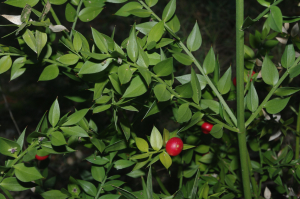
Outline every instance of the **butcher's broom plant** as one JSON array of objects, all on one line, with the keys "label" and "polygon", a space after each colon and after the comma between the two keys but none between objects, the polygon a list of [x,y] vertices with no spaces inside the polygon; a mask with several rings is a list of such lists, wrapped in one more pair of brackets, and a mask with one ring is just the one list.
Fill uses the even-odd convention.
[{"label": "butcher's broom plant", "polygon": [[[87,107],[71,113],[61,112],[59,95],[42,117],[33,132],[24,131],[15,141],[0,137],[0,153],[7,157],[0,167],[0,198],[14,198],[16,192],[30,190],[46,199],[66,198],[105,199],[128,198],[152,199],[217,198],[227,199],[240,198],[296,198],[299,191],[300,176],[299,155],[300,118],[299,103],[295,97],[300,89],[295,83],[300,72],[298,49],[300,50],[298,16],[284,17],[279,7],[282,1],[257,0],[266,9],[255,18],[244,17],[244,0],[236,0],[236,64],[227,67],[224,74],[220,75],[220,63],[212,47],[201,62],[194,56],[203,43],[200,28],[196,21],[186,40],[176,35],[180,28],[180,20],[176,14],[176,0],[162,1],[165,5],[162,14],[156,14],[152,9],[159,0],[132,1],[124,0],[42,0],[8,0],[3,3],[20,8],[20,15],[5,15],[5,10],[0,9],[0,13],[17,28],[11,34],[2,36],[10,40],[17,39],[19,46],[7,46],[0,43],[0,73],[10,73],[10,79],[15,81],[28,70],[27,66],[44,68],[37,80],[42,81],[54,81],[59,76],[64,76],[89,91],[86,103],[75,97],[70,99]],[[104,6],[113,6],[113,4],[125,4],[114,15],[120,19],[133,16],[142,18],[147,22],[133,24],[126,34],[128,38],[121,43],[114,42],[119,35],[114,31],[108,36],[91,27],[92,41],[76,30],[77,23],[88,23],[100,14]],[[90,153],[83,161],[89,169],[80,177],[73,175],[63,181],[68,182],[67,186],[56,189],[55,180],[48,172],[49,156],[70,154],[88,147]],[[149,116],[160,117],[171,112],[172,116],[168,119],[174,122],[174,128],[162,127],[151,124],[151,129],[141,132],[141,126],[149,122]],[[69,31],[57,16],[52,5],[64,5],[66,19],[74,24]],[[110,121],[105,124],[94,118],[99,112]],[[189,73],[176,76],[179,66],[188,68]],[[281,57],[274,56],[271,49],[284,49]],[[141,185],[137,188],[130,183],[124,183],[134,178]],[[249,44],[245,46],[245,31],[249,31]],[[43,10],[34,9],[37,4],[43,4]],[[158,170],[169,177],[162,180]],[[291,0],[289,6],[296,6],[298,2]],[[293,142],[288,143],[286,137],[292,137]],[[263,27],[258,27],[263,20]]]}]

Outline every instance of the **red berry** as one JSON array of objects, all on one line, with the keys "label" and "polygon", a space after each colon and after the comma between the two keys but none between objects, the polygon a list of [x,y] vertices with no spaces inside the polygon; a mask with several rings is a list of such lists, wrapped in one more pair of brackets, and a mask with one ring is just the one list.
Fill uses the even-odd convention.
[{"label": "red berry", "polygon": [[48,155],[44,156],[40,156],[36,155],[35,157],[36,159],[41,161],[46,159],[50,156]]},{"label": "red berry", "polygon": [[166,150],[168,154],[172,156],[176,156],[180,154],[183,148],[183,143],[181,139],[177,137],[174,137],[170,139],[166,144]]},{"label": "red berry", "polygon": [[236,76],[233,80],[233,83],[235,87],[236,85]]},{"label": "red berry", "polygon": [[204,134],[209,134],[213,127],[213,124],[209,123],[210,122],[206,122],[202,124],[201,129]]}]

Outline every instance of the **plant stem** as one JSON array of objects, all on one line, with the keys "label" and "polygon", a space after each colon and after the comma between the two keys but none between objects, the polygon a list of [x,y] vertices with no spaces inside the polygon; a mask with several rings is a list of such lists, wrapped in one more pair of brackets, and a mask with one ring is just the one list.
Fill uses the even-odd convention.
[{"label": "plant stem", "polygon": [[0,56],[6,55],[15,56],[28,56],[26,55],[22,55],[14,53],[0,53]]},{"label": "plant stem", "polygon": [[296,134],[296,138],[295,153],[295,160],[299,159],[299,152],[300,136],[300,104],[299,106],[299,113],[297,117],[297,121]]},{"label": "plant stem", "polygon": [[275,2],[273,4],[267,8],[260,14],[254,19],[252,20],[257,21],[260,19],[268,12],[269,12],[271,6],[275,6],[282,2],[284,0],[279,0]]},{"label": "plant stem", "polygon": [[[194,63],[200,71],[206,80],[208,84],[212,89],[218,98],[220,102],[223,106],[226,111],[231,118],[235,125],[236,126],[237,124],[237,120],[235,116],[217,89],[213,83],[207,75],[208,74],[205,74],[200,64],[193,55],[186,47],[181,41],[177,42],[186,53],[194,62]],[[150,11],[153,16],[159,21],[161,21],[162,20],[141,0],[139,0],[140,3],[149,11]],[[165,24],[164,23],[164,27],[169,31],[169,33],[177,39],[180,40],[180,38]]]},{"label": "plant stem", "polygon": [[[246,121],[245,125],[246,127],[254,120],[261,110],[265,105],[276,90],[284,80],[289,74],[289,73],[288,69],[281,77],[279,80],[273,87],[263,101],[254,113],[252,113],[252,114],[248,120]],[[294,63],[289,69],[290,69],[296,66],[297,64],[300,60],[300,56],[299,56]]]},{"label": "plant stem", "polygon": [[103,185],[104,185],[107,178],[107,177],[106,175],[101,183],[100,188],[98,190],[97,195],[96,193],[95,199],[98,199],[100,195],[100,193],[102,189]]},{"label": "plant stem", "polygon": [[254,193],[254,198],[257,199],[259,198],[258,187],[257,188],[257,183],[253,174],[253,168],[252,170],[251,160],[248,152],[248,164],[250,173],[251,179],[252,188]]},{"label": "plant stem", "polygon": [[237,88],[237,126],[239,130],[238,137],[239,148],[240,154],[241,169],[243,185],[244,197],[246,199],[251,199],[250,183],[248,163],[248,155],[246,139],[245,119],[244,112],[244,31],[240,30],[243,24],[244,16],[244,0],[236,0],[236,66]]},{"label": "plant stem", "polygon": [[77,24],[78,17],[82,4],[82,0],[80,0],[78,7],[77,6],[77,11],[76,16],[73,23],[72,28],[70,32],[69,38],[72,39],[73,30],[75,30],[76,22]]},{"label": "plant stem", "polygon": [[152,173],[153,173],[156,180],[161,189],[165,195],[171,196],[171,195],[166,188],[159,177],[154,169],[153,168]]}]

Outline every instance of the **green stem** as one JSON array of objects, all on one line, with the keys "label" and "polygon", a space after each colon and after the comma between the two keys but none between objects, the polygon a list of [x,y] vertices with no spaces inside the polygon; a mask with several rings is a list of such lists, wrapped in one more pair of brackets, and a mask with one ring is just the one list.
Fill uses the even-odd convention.
[{"label": "green stem", "polygon": [[235,132],[239,132],[239,130],[237,128],[228,126],[228,125],[222,122],[217,119],[216,119],[209,115],[207,115],[205,116],[212,120],[216,123],[223,125],[223,127],[231,131]]},{"label": "green stem", "polygon": [[183,169],[182,165],[184,164],[183,160],[183,156],[181,156],[181,164],[179,166],[178,172],[180,176],[179,187],[178,191],[179,190],[182,188],[183,178],[183,173],[182,169]]},{"label": "green stem", "polygon": [[99,188],[95,197],[95,199],[98,199],[100,195],[102,188],[106,181],[107,177],[106,175],[101,183],[101,184]]},{"label": "green stem", "polygon": [[[260,14],[254,19],[252,20],[257,21],[267,14],[267,12],[269,12],[271,6],[267,8]],[[282,2],[284,0],[280,0],[276,1],[276,2],[271,5],[274,6],[275,6]]]},{"label": "green stem", "polygon": [[6,55],[13,56],[28,56],[26,55],[22,55],[14,53],[0,53],[0,56]]},{"label": "green stem", "polygon": [[44,59],[42,60],[49,63],[56,64],[58,66],[60,66],[64,68],[71,69],[69,68],[65,65],[55,61],[48,59]]},{"label": "green stem", "polygon": [[[206,80],[208,84],[212,89],[218,98],[220,102],[223,106],[226,111],[231,118],[235,125],[237,125],[237,120],[235,116],[217,89],[213,83],[207,75],[208,74],[205,74],[200,64],[193,55],[186,47],[181,41],[177,42],[186,53],[194,62],[194,63],[200,71]],[[161,20],[142,0],[139,0],[139,1],[147,10],[151,12],[151,13],[158,21],[162,21]],[[169,33],[177,39],[180,40],[180,38],[165,24],[164,23],[164,27],[169,31]]]},{"label": "green stem", "polygon": [[253,169],[251,164],[251,160],[248,152],[248,164],[250,173],[251,179],[252,188],[254,193],[254,198],[257,199],[259,198],[258,187],[257,188],[257,183],[253,174]]},{"label": "green stem", "polygon": [[295,154],[295,160],[299,159],[299,152],[300,136],[300,104],[299,106],[299,113],[297,117],[297,121],[296,134],[296,139]]},{"label": "green stem", "polygon": [[165,195],[170,196],[171,196],[171,195],[166,188],[159,177],[154,169],[153,168],[152,173],[153,173],[158,184]]},{"label": "green stem", "polygon": [[69,38],[72,39],[73,30],[75,30],[76,22],[77,24],[78,17],[82,4],[82,0],[80,0],[79,4],[77,8],[77,11],[76,16],[73,23],[72,28],[70,32],[70,34]]},{"label": "green stem", "polygon": [[[289,74],[289,73],[288,69],[282,76],[277,83],[276,83],[268,94],[260,105],[254,113],[252,113],[252,114],[248,120],[246,121],[245,125],[246,127],[254,120],[261,110],[265,105],[276,90],[284,80]],[[289,69],[290,69],[296,66],[297,64],[300,60],[300,55],[293,64]]]},{"label": "green stem", "polygon": [[248,163],[248,155],[246,139],[245,119],[244,112],[245,112],[244,107],[244,31],[240,30],[243,24],[244,16],[244,0],[236,0],[236,66],[237,88],[237,119],[238,117],[237,126],[239,130],[238,138],[240,157],[243,186],[244,196],[245,199],[251,199],[250,183]]},{"label": "green stem", "polygon": [[244,96],[248,90],[250,86],[250,83],[252,78],[252,74],[254,67],[254,65],[250,71],[250,75],[249,73],[247,81],[245,88],[244,93]]}]

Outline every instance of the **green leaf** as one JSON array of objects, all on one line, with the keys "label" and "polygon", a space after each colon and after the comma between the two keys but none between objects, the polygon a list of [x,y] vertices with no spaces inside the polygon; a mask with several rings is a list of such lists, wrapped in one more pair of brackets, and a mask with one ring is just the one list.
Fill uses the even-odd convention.
[{"label": "green leaf", "polygon": [[[153,191],[152,176],[152,169],[150,165],[147,178],[147,186],[146,190],[148,198],[153,198]],[[143,184],[143,188],[144,190],[144,186]]]},{"label": "green leaf", "polygon": [[[186,75],[175,77],[181,84],[185,84],[190,82],[191,80],[191,74],[186,74]],[[206,86],[207,83],[204,77],[205,76],[199,75],[201,74],[196,74],[197,77],[200,83],[201,89],[203,90]]]},{"label": "green leaf", "polygon": [[288,68],[292,66],[295,60],[295,52],[293,44],[288,44],[287,46],[286,44],[285,50],[281,58],[281,63],[284,68]]},{"label": "green leaf", "polygon": [[174,16],[170,21],[166,23],[169,28],[175,33],[179,31],[180,29],[180,22],[177,16],[178,15],[174,15]]},{"label": "green leaf", "polygon": [[91,171],[91,173],[94,179],[100,182],[102,182],[104,180],[105,176],[105,171],[104,167],[96,166],[92,166]]},{"label": "green leaf", "polygon": [[139,170],[130,171],[132,172],[125,174],[128,176],[132,178],[137,178],[145,175],[145,172],[141,170],[137,169]]},{"label": "green leaf", "polygon": [[92,183],[82,180],[77,180],[78,183],[84,191],[88,194],[92,196],[96,196],[97,192],[97,190],[95,186],[95,185],[92,184]]},{"label": "green leaf", "polygon": [[128,160],[116,160],[118,161],[114,162],[114,166],[117,170],[126,168],[131,166],[136,163]]},{"label": "green leaf", "polygon": [[132,9],[134,10],[130,10],[127,12],[135,16],[143,18],[146,18],[150,16],[152,12],[144,9]]},{"label": "green leaf", "polygon": [[193,68],[191,68],[191,86],[193,91],[193,95],[192,97],[193,101],[197,104],[199,104],[199,102],[201,98],[201,86],[199,81]]},{"label": "green leaf", "polygon": [[130,65],[126,64],[121,65],[118,69],[118,75],[121,85],[124,84],[128,83],[131,79],[132,75],[132,71],[130,69]]},{"label": "green leaf", "polygon": [[131,126],[130,122],[127,117],[122,118],[120,120],[120,124],[121,128],[123,131],[127,141],[128,139],[129,141],[130,136],[130,132]]},{"label": "green leaf", "polygon": [[147,154],[149,150],[149,146],[148,144],[144,139],[136,137],[135,140],[136,144],[138,148],[141,152],[146,152]]},{"label": "green leaf", "polygon": [[204,163],[209,164],[212,162],[214,154],[212,153],[208,153],[204,155],[199,159],[199,161]]},{"label": "green leaf", "polygon": [[106,2],[113,3],[123,3],[129,0],[106,0]]},{"label": "green leaf", "polygon": [[167,59],[166,59],[162,61],[155,65],[153,69],[157,76],[165,76],[170,75],[173,71],[173,59],[172,57]]},{"label": "green leaf", "polygon": [[[108,82],[109,80],[108,79],[104,80],[105,81],[95,83],[94,90],[94,94],[93,99],[96,100],[102,97],[102,94],[103,90]],[[97,101],[96,102],[97,104]]]},{"label": "green leaf", "polygon": [[111,104],[107,104],[107,105],[98,106],[93,109],[93,114],[102,112],[108,110],[111,106]]},{"label": "green leaf", "polygon": [[142,9],[143,7],[140,3],[136,2],[130,2],[126,4],[118,10],[115,14],[115,15],[120,16],[126,17],[130,15],[130,13],[128,11],[135,9]]},{"label": "green leaf", "polygon": [[68,198],[68,195],[65,194],[58,190],[51,190],[49,191],[48,191],[41,193],[41,196],[45,199],[54,199],[52,198],[59,199],[64,199]]},{"label": "green leaf", "polygon": [[217,84],[217,87],[219,91],[221,94],[225,94],[229,92],[231,87],[231,67],[229,67],[222,77],[219,80]]},{"label": "green leaf", "polygon": [[60,127],[60,128],[64,133],[65,136],[72,136],[85,137],[89,137],[89,136],[85,130],[78,126],[73,126],[71,127]]},{"label": "green leaf", "polygon": [[137,199],[137,197],[128,191],[124,189],[121,189],[121,188],[114,185],[110,185],[119,192],[125,197],[128,199]]},{"label": "green leaf", "polygon": [[191,65],[193,62],[193,60],[187,55],[182,53],[174,52],[173,52],[172,56],[179,62],[182,64],[186,65],[187,66]]},{"label": "green leaf", "polygon": [[1,74],[9,70],[12,64],[12,60],[10,56],[3,56],[0,60],[0,74]]},{"label": "green leaf", "polygon": [[283,110],[286,106],[290,98],[289,96],[289,98],[281,99],[275,98],[277,99],[273,99],[267,102],[265,106],[266,110],[269,114],[274,114],[278,113]]},{"label": "green leaf", "polygon": [[214,52],[212,46],[211,48],[206,56],[204,60],[203,67],[204,73],[207,74],[212,73],[214,71],[216,60]]},{"label": "green leaf", "polygon": [[39,78],[39,81],[47,81],[55,79],[59,74],[59,70],[57,65],[55,64],[51,64],[53,65],[50,65],[44,68],[44,69],[41,74]]},{"label": "green leaf", "polygon": [[36,35],[35,33],[36,40],[36,44],[37,56],[39,56],[42,51],[42,50],[45,46],[47,42],[47,34],[38,30],[36,30]]},{"label": "green leaf", "polygon": [[159,151],[161,149],[163,142],[161,134],[155,126],[153,126],[153,127],[150,138],[150,143],[153,149],[157,151]]},{"label": "green leaf", "polygon": [[249,91],[247,95],[247,106],[250,111],[253,112],[257,109],[259,101],[258,96],[258,95],[254,86],[254,84],[252,81],[251,84]]},{"label": "green leaf", "polygon": [[21,16],[21,22],[25,23],[23,22],[27,23],[30,17],[31,11],[32,9],[30,5],[26,4],[22,11]]},{"label": "green leaf", "polygon": [[148,35],[150,31],[157,23],[158,22],[146,22],[144,23],[143,23],[136,25],[136,29],[145,35]]},{"label": "green leaf", "polygon": [[106,182],[103,188],[105,191],[111,191],[115,188],[111,187],[114,185],[115,186],[120,186],[125,183],[119,180],[112,180],[107,182]]},{"label": "green leaf", "polygon": [[26,131],[27,126],[23,131],[19,137],[16,142],[20,147],[22,150],[24,143],[24,139]]},{"label": "green leaf", "polygon": [[199,49],[202,43],[202,39],[199,27],[197,21],[196,22],[194,26],[192,31],[188,37],[187,42],[187,46],[190,51],[195,51]]},{"label": "green leaf", "polygon": [[106,40],[102,35],[102,34],[93,28],[91,28],[92,30],[93,38],[96,45],[100,50],[101,52],[108,53],[108,45]]},{"label": "green leaf", "polygon": [[147,55],[143,50],[141,46],[139,46],[139,56],[137,61],[137,65],[142,66],[140,67],[148,68],[149,66],[149,59]]},{"label": "green leaf", "polygon": [[104,8],[94,7],[87,7],[83,9],[79,12],[78,16],[79,18],[82,22],[89,22],[96,18],[100,13],[103,9]]},{"label": "green leaf", "polygon": [[300,88],[294,87],[280,87],[282,88],[277,88],[275,92],[274,93],[275,95],[280,96],[286,96],[291,95],[299,91],[300,89]]},{"label": "green leaf", "polygon": [[261,73],[263,80],[265,83],[273,86],[278,82],[279,76],[278,72],[276,67],[268,56],[269,55],[266,55],[263,62],[262,67]]},{"label": "green leaf", "polygon": [[48,116],[49,121],[52,126],[55,127],[59,120],[60,116],[60,109],[59,104],[57,98],[53,103],[50,109]]},{"label": "green leaf", "polygon": [[52,132],[49,136],[51,141],[51,143],[53,146],[58,146],[65,145],[66,143],[66,141],[62,133],[58,131],[56,131]]},{"label": "green leaf", "polygon": [[151,7],[157,4],[158,0],[145,0],[146,4],[150,7]]},{"label": "green leaf", "polygon": [[105,144],[100,140],[95,137],[95,134],[94,137],[90,138],[90,139],[92,143],[100,152],[101,154],[105,149]]},{"label": "green leaf", "polygon": [[151,82],[151,74],[149,70],[145,68],[139,67],[138,70],[143,77],[147,84],[149,86]]},{"label": "green leaf", "polygon": [[64,126],[73,125],[77,123],[84,118],[87,113],[90,110],[88,109],[84,109],[77,111],[70,116],[69,115],[68,120],[67,122],[62,125]]},{"label": "green leaf", "polygon": [[165,152],[162,152],[159,156],[159,158],[162,163],[165,167],[167,169],[171,166],[172,162],[172,160],[170,156],[164,151]]},{"label": "green leaf", "polygon": [[148,45],[152,42],[158,42],[161,38],[164,32],[164,21],[161,21],[159,22],[154,26],[151,29],[148,35],[147,41]]},{"label": "green leaf", "polygon": [[197,173],[195,177],[193,186],[191,194],[191,199],[195,199],[197,197],[197,193],[198,185],[200,174],[199,169],[197,169]]},{"label": "green leaf", "polygon": [[21,150],[21,147],[16,142],[0,137],[0,153],[4,155],[12,157],[17,158],[17,157]]},{"label": "green leaf", "polygon": [[116,73],[113,73],[109,75],[109,77],[110,81],[113,86],[113,87],[116,91],[117,93],[122,94],[123,94],[124,90],[121,86],[118,76]]},{"label": "green leaf", "polygon": [[73,44],[75,51],[79,52],[81,50],[82,46],[82,41],[79,34],[76,32],[75,31],[73,42]]},{"label": "green leaf", "polygon": [[51,4],[58,5],[64,4],[67,0],[49,0]]},{"label": "green leaf", "polygon": [[31,188],[37,186],[37,184],[31,182],[27,183],[22,182],[18,180],[16,179],[18,178],[12,177],[8,177],[4,179],[3,180],[0,184],[0,186],[10,191],[23,191]]},{"label": "green leaf", "polygon": [[[26,59],[25,57],[20,57],[18,58],[14,61],[12,66],[11,69],[11,75],[10,80],[13,80],[20,76],[25,72],[26,68],[21,68],[25,65]],[[1,63],[1,58],[0,60],[0,75],[1,73],[2,67],[8,66],[4,64],[3,66]]]},{"label": "green leaf", "polygon": [[40,1],[38,0],[8,0],[3,3],[5,3],[12,6],[16,7],[23,8],[27,5],[25,4],[31,5],[29,6],[33,7]]},{"label": "green leaf", "polygon": [[107,58],[109,59],[105,60],[101,63],[96,63],[88,61],[85,62],[82,66],[78,74],[91,74],[100,72],[106,69],[109,65],[114,59],[112,58]]},{"label": "green leaf", "polygon": [[185,126],[181,129],[180,130],[180,131],[184,131],[188,129],[196,124],[201,120],[204,115],[204,114],[200,112],[196,112],[192,117],[190,122]]},{"label": "green leaf", "polygon": [[74,7],[69,3],[67,3],[65,11],[65,17],[68,22],[74,22],[75,20],[76,15],[76,11]]},{"label": "green leaf", "polygon": [[32,32],[33,31],[31,31],[28,29],[26,29],[26,30],[22,37],[23,37],[24,40],[27,45],[36,53],[37,53],[36,39],[35,38]]},{"label": "green leaf", "polygon": [[272,29],[277,32],[282,32],[282,28],[283,20],[281,10],[276,6],[271,6],[270,9],[270,14],[268,18],[268,23],[271,29]]},{"label": "green leaf", "polygon": [[131,30],[128,41],[127,46],[127,53],[129,58],[134,62],[136,62],[138,58],[139,50],[137,42],[137,39],[135,31],[135,24],[134,24]]},{"label": "green leaf", "polygon": [[43,177],[35,167],[27,167],[23,164],[25,163],[19,163],[14,166],[16,178],[17,177],[20,181],[25,182],[29,182],[43,178]]},{"label": "green leaf", "polygon": [[214,137],[218,139],[221,138],[222,138],[223,134],[223,126],[221,124],[218,124],[214,125],[211,131],[210,130],[210,134]]},{"label": "green leaf", "polygon": [[110,145],[105,148],[105,152],[115,151],[120,150],[127,148],[127,146],[125,140],[122,140],[118,141]]},{"label": "green leaf", "polygon": [[183,104],[179,107],[178,112],[177,122],[180,123],[186,122],[190,120],[192,116],[192,113],[190,109],[189,108],[189,103],[184,103],[186,104]]},{"label": "green leaf", "polygon": [[193,96],[193,92],[192,87],[190,82],[183,85],[179,86],[178,85],[175,89],[177,93],[178,92],[182,98],[192,98]]},{"label": "green leaf", "polygon": [[155,95],[159,102],[167,101],[171,98],[171,94],[167,89],[165,84],[157,84],[154,88],[153,90]]},{"label": "green leaf", "polygon": [[292,78],[297,77],[300,73],[300,65],[296,65],[296,66],[292,68],[289,70],[289,74],[290,78]]},{"label": "green leaf", "polygon": [[100,156],[96,156],[92,155],[88,157],[84,160],[86,160],[94,164],[99,165],[104,165],[110,161],[106,158],[101,158]]},{"label": "green leaf", "polygon": [[73,54],[68,54],[64,55],[56,59],[58,61],[64,64],[68,65],[72,65],[77,63],[79,59],[79,57],[77,55]]},{"label": "green leaf", "polygon": [[163,12],[162,16],[162,20],[165,22],[169,21],[173,16],[175,12],[176,8],[176,0],[171,0],[164,9]]},{"label": "green leaf", "polygon": [[126,90],[122,98],[127,98],[136,97],[141,95],[147,92],[147,88],[140,76],[139,75],[135,77],[134,77],[130,83],[130,84]]}]

